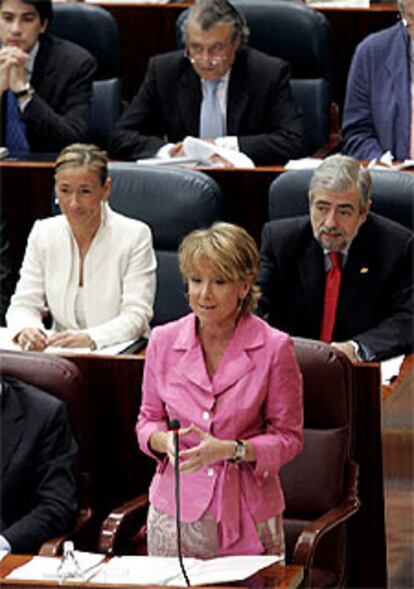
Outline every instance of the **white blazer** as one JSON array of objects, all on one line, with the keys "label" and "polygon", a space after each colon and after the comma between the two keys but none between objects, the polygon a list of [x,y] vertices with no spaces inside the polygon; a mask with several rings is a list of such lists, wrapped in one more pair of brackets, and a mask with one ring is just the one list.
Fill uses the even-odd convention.
[{"label": "white blazer", "polygon": [[[153,248],[151,231],[146,224],[114,212],[105,203],[102,207],[102,221],[85,258],[83,272],[83,293],[86,328],[81,330],[89,334],[99,348],[142,336],[148,334],[150,321],[152,317],[156,283],[156,260]],[[42,319],[45,309],[51,312],[55,330],[80,330],[76,317],[75,309],[79,278],[80,264],[79,252],[69,224],[64,214],[35,222],[29,237],[19,279],[6,316],[7,324],[14,338],[24,327],[43,327]]]}]

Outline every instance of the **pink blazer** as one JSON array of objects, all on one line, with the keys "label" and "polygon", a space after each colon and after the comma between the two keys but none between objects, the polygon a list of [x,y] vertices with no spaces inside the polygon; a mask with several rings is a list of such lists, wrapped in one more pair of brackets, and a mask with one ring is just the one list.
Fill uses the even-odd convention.
[{"label": "pink blazer", "polygon": [[[303,437],[302,380],[291,340],[288,335],[273,328],[259,318],[249,314],[241,318],[212,381],[208,378],[201,346],[196,331],[196,317],[192,314],[153,330],[147,351],[143,383],[142,403],[136,429],[140,448],[158,461],[157,470],[150,487],[150,500],[155,507],[173,517],[175,512],[173,468],[167,460],[153,454],[148,445],[149,437],[157,430],[167,431],[168,419],[178,419],[184,428],[192,423],[221,439],[249,439],[255,447],[256,462],[233,464],[223,461],[208,466],[195,473],[181,477],[181,514],[183,522],[195,522],[210,508],[218,521],[222,554],[261,554],[263,548],[256,534],[255,522],[266,520],[281,513],[285,506],[278,475],[280,467],[289,461],[302,449]],[[186,436],[181,443],[183,448],[199,443],[197,436]]]}]

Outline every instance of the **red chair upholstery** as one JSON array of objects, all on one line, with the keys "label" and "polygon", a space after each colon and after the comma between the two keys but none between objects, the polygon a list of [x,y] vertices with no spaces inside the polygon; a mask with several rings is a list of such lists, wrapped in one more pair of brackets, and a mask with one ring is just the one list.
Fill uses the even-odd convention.
[{"label": "red chair upholstery", "polygon": [[[295,347],[304,382],[304,400],[305,440],[303,452],[281,470],[281,480],[286,499],[286,509],[284,517],[287,554],[287,562],[304,565],[305,575],[304,586],[311,587],[344,586],[346,581],[347,541],[346,527],[343,523],[360,508],[357,493],[357,465],[352,461],[354,432],[353,403],[354,391],[352,365],[345,355],[325,343],[295,337]],[[98,550],[108,554],[145,553],[145,521],[148,499],[145,494],[130,501],[110,514],[101,528]]]},{"label": "red chair upholstery", "polygon": [[[77,468],[77,473],[79,489],[79,512],[75,528],[70,537],[75,539],[83,534],[92,517],[88,494],[89,478],[88,472],[89,450],[86,397],[83,393],[82,380],[80,372],[76,365],[66,359],[44,353],[0,350],[0,376],[11,376],[37,387],[59,398],[65,402],[73,435],[78,445]],[[63,536],[50,540],[41,547],[40,553],[50,555],[59,553],[63,543],[69,536]]]}]

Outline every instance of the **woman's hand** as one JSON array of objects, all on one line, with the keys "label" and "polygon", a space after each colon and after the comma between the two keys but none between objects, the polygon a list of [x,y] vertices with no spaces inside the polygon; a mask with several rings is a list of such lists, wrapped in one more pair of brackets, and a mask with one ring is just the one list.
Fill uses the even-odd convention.
[{"label": "woman's hand", "polygon": [[82,332],[62,331],[56,333],[49,338],[48,343],[49,346],[58,347],[65,347],[69,348],[73,347],[86,348],[91,348],[93,342],[91,338],[88,334]]},{"label": "woman's hand", "polygon": [[48,340],[45,332],[40,329],[36,328],[24,328],[18,335],[16,339],[18,344],[23,350],[28,351],[41,351],[45,349],[48,345]]},{"label": "woman's hand", "polygon": [[170,462],[170,463],[174,465],[174,440],[172,431],[157,431],[152,434],[149,441],[149,445],[152,451],[161,454],[166,454]]},{"label": "woman's hand", "polygon": [[180,438],[194,432],[201,440],[199,444],[190,449],[180,451],[179,456],[180,472],[184,474],[190,474],[196,472],[207,465],[229,459],[234,455],[235,447],[234,441],[230,440],[223,440],[216,438],[192,424],[190,427],[178,430]]}]

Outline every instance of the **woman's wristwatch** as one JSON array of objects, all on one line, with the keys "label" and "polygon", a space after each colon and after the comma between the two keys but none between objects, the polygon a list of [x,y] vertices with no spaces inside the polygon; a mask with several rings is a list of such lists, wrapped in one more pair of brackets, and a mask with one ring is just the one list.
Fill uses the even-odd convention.
[{"label": "woman's wristwatch", "polygon": [[228,459],[228,462],[233,463],[237,463],[242,461],[245,459],[247,451],[247,443],[243,440],[236,440],[235,443],[235,452],[232,458]]}]

